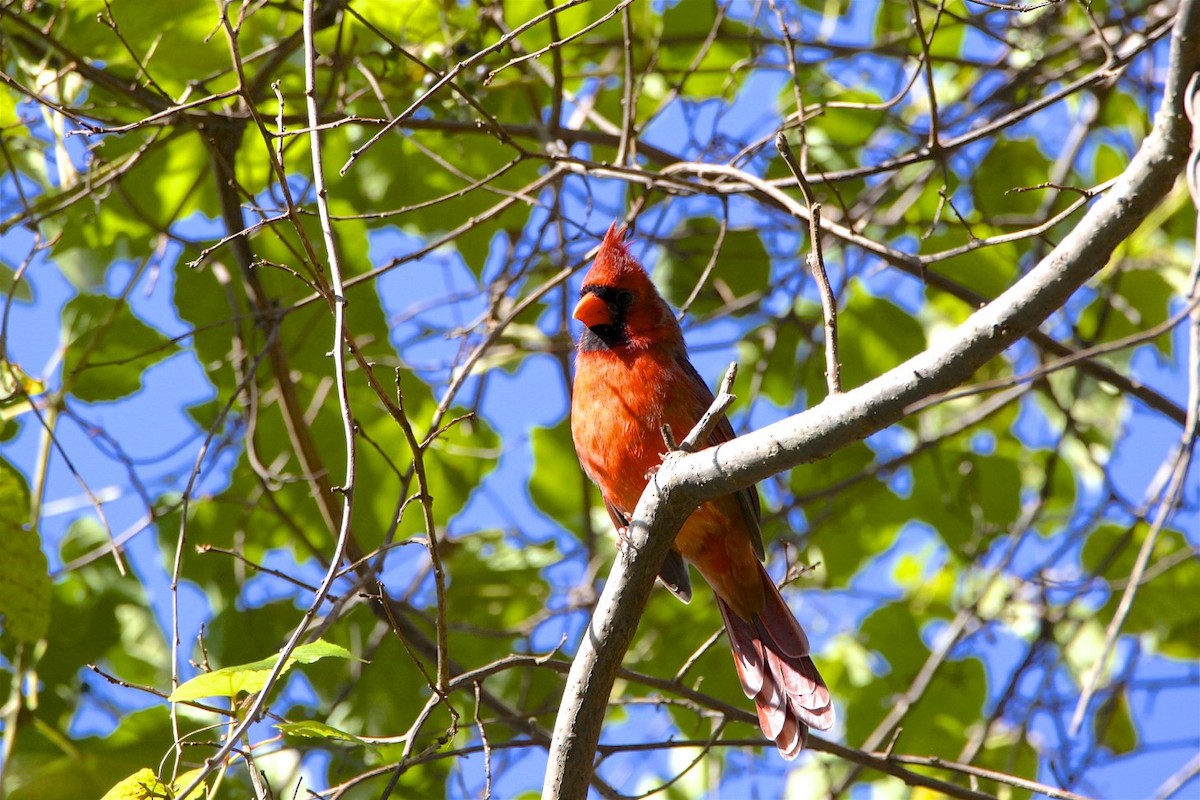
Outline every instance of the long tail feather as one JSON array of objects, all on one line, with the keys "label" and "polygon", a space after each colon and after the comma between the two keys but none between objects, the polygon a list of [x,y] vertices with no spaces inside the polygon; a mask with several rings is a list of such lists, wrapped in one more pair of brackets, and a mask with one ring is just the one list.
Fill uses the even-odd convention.
[{"label": "long tail feather", "polygon": [[766,737],[774,741],[784,758],[790,760],[796,757],[805,744],[809,727],[827,731],[834,723],[835,715],[828,689],[808,654],[808,639],[764,568],[761,573],[765,589],[766,603],[762,612],[752,620],[744,620],[718,597],[718,605],[726,627],[740,681],[747,697],[754,700],[761,729]]}]

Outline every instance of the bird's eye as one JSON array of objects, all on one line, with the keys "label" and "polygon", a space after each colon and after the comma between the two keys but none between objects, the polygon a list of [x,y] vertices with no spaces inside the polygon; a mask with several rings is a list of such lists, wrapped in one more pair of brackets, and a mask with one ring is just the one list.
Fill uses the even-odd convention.
[{"label": "bird's eye", "polygon": [[616,296],[616,302],[618,306],[624,308],[630,306],[634,300],[634,296],[632,292],[628,290],[620,290]]}]

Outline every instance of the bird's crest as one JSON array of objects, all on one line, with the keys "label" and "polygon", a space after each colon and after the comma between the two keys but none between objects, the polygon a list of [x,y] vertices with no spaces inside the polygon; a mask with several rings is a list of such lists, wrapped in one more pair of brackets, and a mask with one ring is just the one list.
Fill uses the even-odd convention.
[{"label": "bird's crest", "polygon": [[627,277],[631,274],[639,274],[645,276],[645,271],[635,258],[629,253],[625,240],[628,228],[614,221],[603,238],[593,264],[584,280],[584,285],[617,285],[622,277]]}]

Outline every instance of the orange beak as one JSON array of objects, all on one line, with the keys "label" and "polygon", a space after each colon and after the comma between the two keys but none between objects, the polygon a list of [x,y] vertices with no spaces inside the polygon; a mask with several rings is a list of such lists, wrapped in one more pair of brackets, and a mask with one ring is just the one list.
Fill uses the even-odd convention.
[{"label": "orange beak", "polygon": [[587,293],[580,299],[573,312],[573,317],[589,328],[612,323],[612,316],[607,304],[598,296],[592,293]]}]

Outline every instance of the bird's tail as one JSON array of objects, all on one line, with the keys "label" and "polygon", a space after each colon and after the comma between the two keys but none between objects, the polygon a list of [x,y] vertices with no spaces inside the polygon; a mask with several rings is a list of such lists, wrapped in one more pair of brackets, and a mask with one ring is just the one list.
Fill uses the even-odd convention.
[{"label": "bird's tail", "polygon": [[774,742],[785,759],[793,760],[805,744],[809,727],[824,731],[832,727],[835,716],[828,689],[810,657],[808,639],[765,569],[760,566],[760,573],[764,586],[765,604],[761,613],[751,621],[743,619],[718,597],[718,604],[732,648],[739,677],[746,696],[754,700],[762,733]]}]

